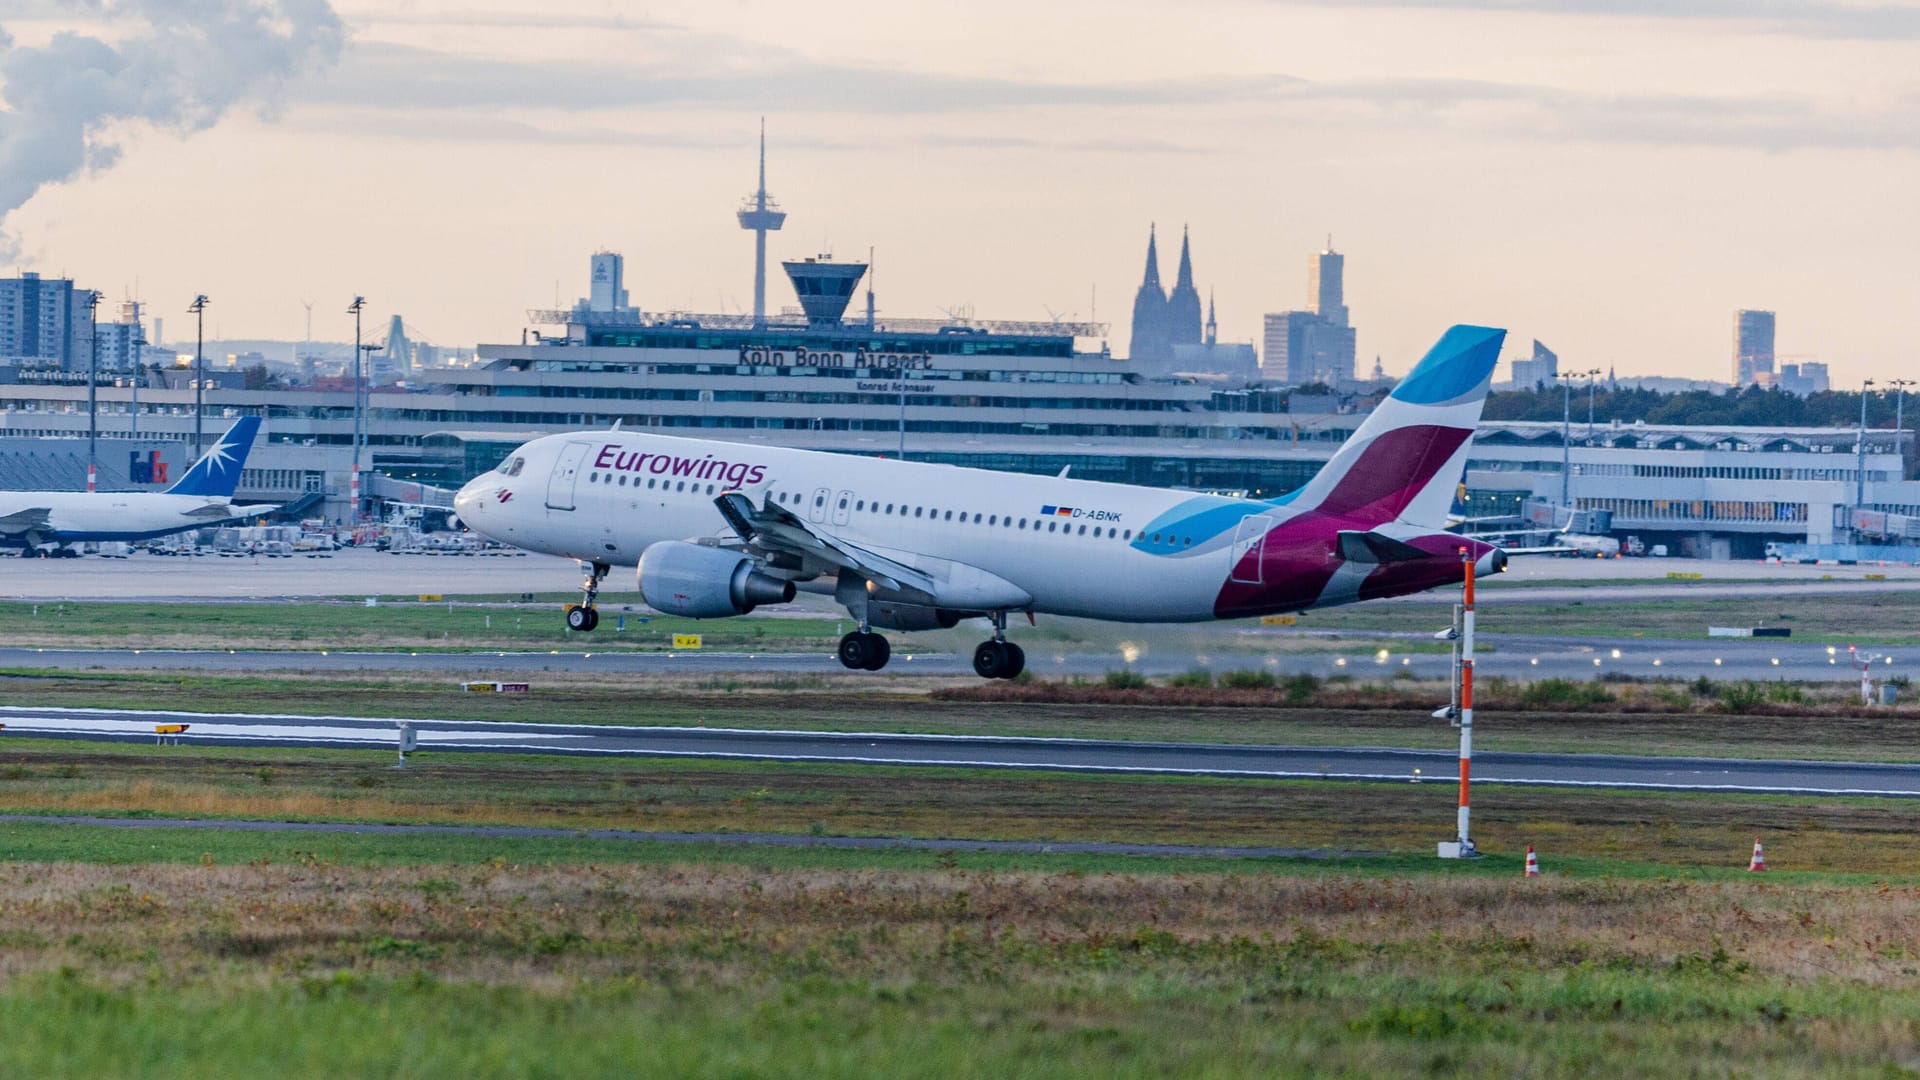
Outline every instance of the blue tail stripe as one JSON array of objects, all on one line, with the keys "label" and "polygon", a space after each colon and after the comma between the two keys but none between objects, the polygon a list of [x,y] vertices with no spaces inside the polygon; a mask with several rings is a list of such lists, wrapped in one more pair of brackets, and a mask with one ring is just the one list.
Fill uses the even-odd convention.
[{"label": "blue tail stripe", "polygon": [[222,497],[230,498],[235,494],[241,473],[260,424],[260,418],[248,416],[240,419],[174,484],[165,491],[169,494]]},{"label": "blue tail stripe", "polygon": [[1438,405],[1463,397],[1476,389],[1492,375],[1505,334],[1504,330],[1477,326],[1457,325],[1450,328],[1391,394],[1392,399],[1419,405]]}]

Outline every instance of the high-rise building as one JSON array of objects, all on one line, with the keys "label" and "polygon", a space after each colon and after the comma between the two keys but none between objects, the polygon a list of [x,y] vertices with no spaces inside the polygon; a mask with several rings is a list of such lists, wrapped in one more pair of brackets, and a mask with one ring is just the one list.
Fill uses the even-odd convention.
[{"label": "high-rise building", "polygon": [[20,277],[0,280],[0,362],[85,371],[90,354],[88,290],[76,290],[70,279],[43,279],[36,273],[24,273]]},{"label": "high-rise building", "polygon": [[1732,379],[1734,386],[1747,386],[1758,382],[1771,383],[1775,367],[1775,313],[1771,311],[1743,309],[1736,311]]},{"label": "high-rise building", "polygon": [[1530,389],[1537,386],[1555,384],[1558,380],[1557,365],[1558,355],[1535,339],[1532,343],[1532,352],[1529,358],[1511,361],[1511,382],[1516,389]]},{"label": "high-rise building", "polygon": [[629,311],[628,294],[624,286],[624,259],[619,253],[603,250],[592,255],[590,266],[590,292],[587,302],[587,310],[597,312]]},{"label": "high-rise building", "polygon": [[1327,248],[1311,258],[1309,270],[1308,300],[1309,310],[1337,326],[1348,326],[1349,313],[1344,301],[1344,256],[1332,250],[1329,236]]},{"label": "high-rise building", "polygon": [[1263,348],[1260,365],[1261,378],[1270,382],[1298,385],[1317,383],[1335,386],[1354,382],[1358,335],[1349,322],[1349,311],[1344,300],[1344,256],[1328,248],[1309,259],[1309,310],[1265,315]]}]

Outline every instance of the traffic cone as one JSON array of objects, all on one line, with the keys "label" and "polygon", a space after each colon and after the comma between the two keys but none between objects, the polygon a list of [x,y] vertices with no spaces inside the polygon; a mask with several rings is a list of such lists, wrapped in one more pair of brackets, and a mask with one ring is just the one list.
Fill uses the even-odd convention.
[{"label": "traffic cone", "polygon": [[1540,871],[1534,847],[1529,845],[1526,856],[1525,871],[1525,877],[1540,876]]},{"label": "traffic cone", "polygon": [[1767,870],[1760,839],[1756,836],[1748,872],[1763,872]]}]

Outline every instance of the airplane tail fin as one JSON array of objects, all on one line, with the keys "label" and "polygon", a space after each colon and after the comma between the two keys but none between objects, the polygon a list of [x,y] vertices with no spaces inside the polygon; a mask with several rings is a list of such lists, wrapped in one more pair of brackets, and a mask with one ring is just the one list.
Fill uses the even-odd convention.
[{"label": "airplane tail fin", "polygon": [[1449,329],[1314,478],[1287,502],[1294,508],[1340,517],[1366,528],[1396,521],[1431,530],[1443,529],[1491,381],[1506,330],[1457,324]]},{"label": "airplane tail fin", "polygon": [[198,459],[176,483],[165,490],[169,494],[222,497],[231,498],[236,491],[241,472],[260,424],[259,417],[248,416],[240,419],[220,437],[216,444]]}]

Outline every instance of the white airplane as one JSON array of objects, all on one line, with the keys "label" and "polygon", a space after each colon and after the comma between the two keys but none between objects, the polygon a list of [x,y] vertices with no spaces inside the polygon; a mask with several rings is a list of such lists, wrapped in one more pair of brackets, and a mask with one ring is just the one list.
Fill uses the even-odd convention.
[{"label": "white airplane", "polygon": [[256,416],[241,418],[175,483],[162,492],[78,492],[0,491],[0,546],[20,546],[27,557],[42,545],[94,541],[137,541],[220,524],[271,507],[231,505],[231,500],[260,422]]},{"label": "white airplane", "polygon": [[838,657],[847,668],[879,670],[891,649],[874,628],[921,631],[984,616],[994,629],[972,658],[979,676],[1011,679],[1024,668],[1024,653],[1005,636],[1008,613],[1045,613],[1129,622],[1197,621],[1288,612],[1416,592],[1462,581],[1466,557],[1483,573],[1500,573],[1507,557],[1495,546],[1443,530],[1506,331],[1460,325],[1452,327],[1307,486],[1279,499],[1263,501],[1136,486],[597,429],[531,440],[460,491],[454,502],[461,521],[480,534],[529,550],[572,557],[589,568],[581,604],[568,606],[569,627],[593,630],[599,585],[614,565],[637,565],[638,590],[649,605],[666,613],[697,618],[739,615],[807,591],[835,596],[859,625],[839,642]]}]

